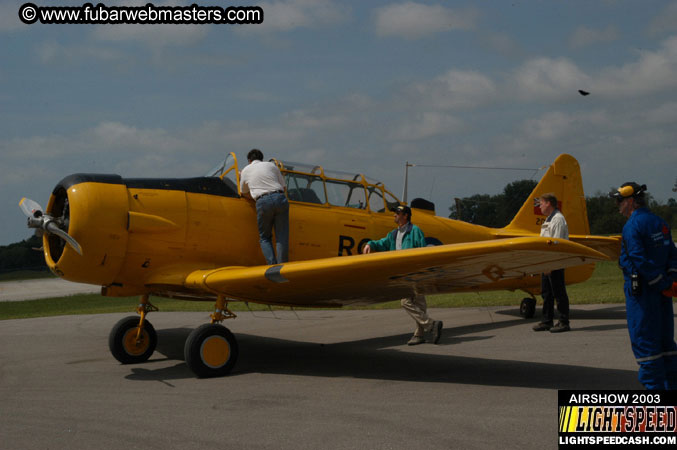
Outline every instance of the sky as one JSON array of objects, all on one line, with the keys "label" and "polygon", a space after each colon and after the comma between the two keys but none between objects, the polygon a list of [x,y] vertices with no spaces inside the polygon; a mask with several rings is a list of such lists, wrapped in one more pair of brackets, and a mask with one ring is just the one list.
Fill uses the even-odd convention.
[{"label": "sky", "polygon": [[[114,173],[126,177],[191,177],[203,175],[232,151],[243,161],[250,148],[260,148],[266,157],[321,165],[327,169],[363,173],[382,182],[397,196],[402,197],[406,162],[417,165],[409,168],[408,198],[421,197],[434,201],[437,215],[448,216],[454,197],[500,193],[508,183],[522,179],[539,179],[558,154],[569,153],[580,162],[586,196],[604,193],[626,181],[638,181],[661,203],[677,196],[672,190],[677,178],[677,1],[598,0],[538,1],[361,1],[305,0],[153,2],[157,5],[260,6],[264,12],[263,24],[233,25],[75,25],[23,24],[18,17],[20,2],[4,0],[0,5],[0,134],[0,246],[31,236],[17,202],[25,195],[46,207],[52,188],[71,173]],[[38,6],[82,6],[83,2],[31,0]],[[149,2],[128,0],[106,5],[137,6]],[[459,169],[451,165],[532,170]]]}]

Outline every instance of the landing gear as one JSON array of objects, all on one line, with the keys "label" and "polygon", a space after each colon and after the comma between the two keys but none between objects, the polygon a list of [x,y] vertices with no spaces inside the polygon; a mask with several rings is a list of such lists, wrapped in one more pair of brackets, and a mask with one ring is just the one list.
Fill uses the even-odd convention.
[{"label": "landing gear", "polygon": [[[228,329],[219,323],[224,320],[237,317],[234,313],[228,309],[225,297],[219,296],[216,302],[215,311],[211,315],[211,323],[202,325],[190,333],[184,345],[184,355],[186,363],[197,377],[214,377],[227,375],[233,368],[237,360],[239,352],[236,338]],[[146,320],[145,316],[150,312],[159,310],[148,301],[149,295],[143,295],[137,310],[141,317],[131,316],[121,319],[112,329],[109,336],[109,347],[112,354],[117,360],[124,364],[140,363],[149,359],[157,346],[157,334],[151,323]]]},{"label": "landing gear", "polygon": [[536,302],[535,298],[527,297],[522,300],[520,306],[520,315],[527,319],[532,318],[535,314],[536,306]]},{"label": "landing gear", "polygon": [[144,321],[141,331],[139,328],[139,318],[135,316],[129,316],[120,320],[112,329],[109,336],[109,347],[112,354],[117,360],[123,364],[129,364],[140,363],[148,360],[154,351],[157,344],[157,334],[150,322]]},{"label": "landing gear", "polygon": [[124,364],[129,364],[140,363],[148,360],[156,348],[157,342],[157,334],[151,323],[145,320],[145,315],[149,312],[158,310],[148,300],[148,295],[143,295],[137,310],[142,317],[131,316],[121,319],[112,329],[109,335],[109,348],[113,356],[120,362]]},{"label": "landing gear", "polygon": [[225,327],[219,324],[222,320],[237,317],[228,308],[224,297],[219,296],[216,303],[215,312],[211,315],[212,319],[211,323],[202,325],[190,333],[184,347],[184,355],[187,366],[200,378],[224,376],[228,374],[235,365],[239,352],[237,341],[233,334]]},{"label": "landing gear", "polygon": [[190,369],[200,378],[224,376],[230,372],[235,365],[238,355],[238,344],[233,334],[225,327],[219,324],[204,324],[191,332],[185,343],[184,352],[185,361]]}]

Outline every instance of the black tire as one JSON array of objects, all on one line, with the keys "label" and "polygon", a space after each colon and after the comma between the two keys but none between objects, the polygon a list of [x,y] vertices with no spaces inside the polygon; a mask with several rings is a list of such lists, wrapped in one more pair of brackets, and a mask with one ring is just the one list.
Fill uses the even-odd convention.
[{"label": "black tire", "polygon": [[531,298],[524,298],[521,303],[520,308],[520,315],[527,319],[532,318],[535,314],[536,307],[536,303],[535,299]]},{"label": "black tire", "polygon": [[157,334],[150,322],[144,320],[143,330],[140,341],[136,343],[136,338],[137,328],[140,320],[138,316],[129,316],[118,321],[112,329],[109,335],[109,348],[112,354],[117,360],[123,364],[129,364],[140,363],[148,360],[156,348],[157,342]]},{"label": "black tire", "polygon": [[205,324],[192,331],[185,342],[184,355],[186,363],[196,376],[201,378],[225,376],[230,372],[236,363],[239,352],[236,337],[225,327],[218,324]]}]

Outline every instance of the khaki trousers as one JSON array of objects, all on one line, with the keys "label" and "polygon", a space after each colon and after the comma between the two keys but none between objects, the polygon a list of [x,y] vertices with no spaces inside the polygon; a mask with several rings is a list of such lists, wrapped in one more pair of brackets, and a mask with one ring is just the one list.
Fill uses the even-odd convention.
[{"label": "khaki trousers", "polygon": [[416,329],[413,335],[423,337],[425,332],[431,330],[434,321],[427,315],[427,303],[424,295],[416,295],[409,298],[405,298],[401,300],[401,305],[406,312],[416,321]]}]

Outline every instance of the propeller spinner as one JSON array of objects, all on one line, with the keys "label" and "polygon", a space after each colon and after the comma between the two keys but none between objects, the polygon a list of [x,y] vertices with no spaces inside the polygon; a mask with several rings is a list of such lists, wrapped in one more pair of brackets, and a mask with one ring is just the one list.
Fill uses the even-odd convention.
[{"label": "propeller spinner", "polygon": [[30,199],[24,197],[19,201],[19,206],[24,213],[28,218],[27,224],[29,228],[33,228],[46,231],[57,236],[63,240],[75,250],[78,254],[82,255],[82,251],[81,247],[76,240],[60,227],[68,228],[63,218],[55,218],[44,213],[41,206],[36,202]]}]

